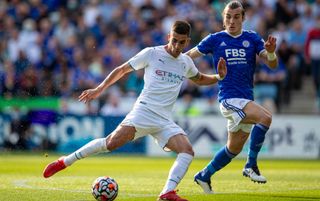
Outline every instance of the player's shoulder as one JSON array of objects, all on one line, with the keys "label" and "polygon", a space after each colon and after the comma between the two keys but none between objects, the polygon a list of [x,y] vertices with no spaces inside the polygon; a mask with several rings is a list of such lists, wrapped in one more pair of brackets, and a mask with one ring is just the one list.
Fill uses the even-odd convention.
[{"label": "player's shoulder", "polygon": [[193,62],[192,58],[185,53],[184,53],[182,54],[181,54],[184,62],[190,63],[188,62]]},{"label": "player's shoulder", "polygon": [[141,53],[148,54],[146,55],[151,55],[155,53],[156,52],[162,51],[163,49],[163,47],[161,46],[153,46],[149,47],[145,47],[145,48],[141,50]]},{"label": "player's shoulder", "polygon": [[220,37],[226,35],[225,31],[220,31],[218,32],[210,33],[205,37],[207,38],[211,38]]},{"label": "player's shoulder", "polygon": [[219,42],[219,41],[224,39],[227,35],[224,31],[220,31],[220,32],[211,33],[206,36],[203,40],[203,41],[208,42],[211,44],[214,44]]},{"label": "player's shoulder", "polygon": [[260,35],[256,32],[252,30],[243,30],[243,34],[247,37],[258,38],[260,38]]},{"label": "player's shoulder", "polygon": [[147,51],[145,52],[150,51],[154,51],[159,50],[159,46],[153,46],[151,47],[146,47],[141,51]]},{"label": "player's shoulder", "polygon": [[252,30],[243,30],[244,35],[245,34],[252,35],[257,35],[257,32]]},{"label": "player's shoulder", "polygon": [[224,30],[222,31],[216,32],[211,34],[212,37],[221,37],[228,36],[227,32]]},{"label": "player's shoulder", "polygon": [[[181,57],[182,57],[182,62],[184,65],[185,70],[187,70],[191,68],[195,67],[195,65],[193,59],[191,57],[184,53]],[[188,68],[185,68],[186,67]]]},{"label": "player's shoulder", "polygon": [[148,51],[152,51],[163,50],[164,46],[165,45],[159,45],[157,46],[151,46],[143,48],[143,50]]},{"label": "player's shoulder", "polygon": [[243,31],[244,37],[245,39],[251,41],[252,41],[256,44],[258,45],[259,44],[263,44],[265,42],[263,38],[256,32],[251,30],[245,30]]}]

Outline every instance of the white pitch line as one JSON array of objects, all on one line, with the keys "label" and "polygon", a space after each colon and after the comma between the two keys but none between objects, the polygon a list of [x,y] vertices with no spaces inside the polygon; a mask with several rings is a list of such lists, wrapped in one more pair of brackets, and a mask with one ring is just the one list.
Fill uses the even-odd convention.
[{"label": "white pitch line", "polygon": [[[61,188],[49,188],[33,186],[26,183],[29,181],[25,180],[17,180],[12,182],[15,187],[31,189],[44,190],[52,190],[70,192],[89,193],[90,193],[90,191],[80,190],[73,190]],[[120,190],[122,199],[126,199],[125,196],[129,197],[128,199],[134,197],[155,197],[158,195],[152,194],[136,194],[121,192]],[[277,190],[272,190],[272,192],[277,192],[294,191],[313,190],[320,190],[320,188],[287,188],[289,189]],[[212,195],[217,194],[228,194],[249,193],[253,191],[245,190],[239,190],[241,191],[233,192],[216,192]],[[186,193],[181,193],[181,195],[185,196],[202,195],[205,193],[192,193],[184,194]],[[271,192],[270,191],[266,189],[267,190],[259,190],[260,193]],[[81,200],[76,200],[79,201]]]},{"label": "white pitch line", "polygon": [[[42,190],[54,190],[58,191],[73,192],[90,193],[90,191],[80,190],[74,190],[59,188],[55,188],[41,187],[33,186],[26,183],[29,181],[25,180],[17,180],[12,182],[15,187],[31,189]],[[122,196],[135,197],[153,197],[156,195],[152,194],[137,194],[125,193],[121,193]]]},{"label": "white pitch line", "polygon": [[27,180],[16,180],[18,181],[14,181],[13,184],[14,186],[22,188],[34,189],[41,190],[54,190],[58,191],[73,192],[77,192],[88,193],[88,191],[80,190],[72,190],[60,188],[52,188],[38,187],[32,186],[28,184],[27,185]]}]

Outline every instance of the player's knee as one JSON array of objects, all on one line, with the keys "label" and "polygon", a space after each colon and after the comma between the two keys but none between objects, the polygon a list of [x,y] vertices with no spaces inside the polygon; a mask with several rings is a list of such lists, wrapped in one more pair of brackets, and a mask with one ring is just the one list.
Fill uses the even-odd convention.
[{"label": "player's knee", "polygon": [[191,146],[190,149],[189,149],[185,152],[191,155],[194,156],[194,152]]},{"label": "player's knee", "polygon": [[271,125],[272,119],[272,114],[270,113],[265,113],[263,117],[263,124],[269,127]]},{"label": "player's knee", "polygon": [[241,144],[237,144],[235,145],[231,145],[227,146],[228,149],[232,154],[237,155],[242,151],[243,147],[243,145]]},{"label": "player's knee", "polygon": [[107,150],[112,151],[116,148],[115,147],[114,143],[113,143],[109,141],[108,142],[107,140],[106,145]]},{"label": "player's knee", "polygon": [[117,142],[118,141],[110,138],[106,140],[106,146],[107,150],[112,151],[118,148],[119,147],[119,143]]},{"label": "player's knee", "polygon": [[190,155],[194,156],[194,152],[192,146],[187,146],[183,148],[178,152],[182,153],[186,153]]},{"label": "player's knee", "polygon": [[135,135],[135,132],[130,132],[130,129],[128,132],[124,132],[119,130],[116,130],[116,131],[106,137],[106,146],[107,150],[112,151],[124,145],[128,142],[133,140]]},{"label": "player's knee", "polygon": [[272,114],[270,114],[268,115],[268,119],[269,127],[271,125],[272,121]]},{"label": "player's knee", "polygon": [[237,138],[232,140],[228,140],[227,145],[228,150],[233,154],[235,155],[239,154],[242,150],[245,143],[248,137],[248,135],[238,135],[238,137]]}]

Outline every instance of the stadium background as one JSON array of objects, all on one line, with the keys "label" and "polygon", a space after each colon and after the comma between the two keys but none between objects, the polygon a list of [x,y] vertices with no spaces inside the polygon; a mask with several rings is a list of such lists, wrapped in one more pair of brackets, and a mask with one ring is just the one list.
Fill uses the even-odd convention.
[{"label": "stadium background", "polygon": [[[165,153],[148,137],[129,144],[117,150],[115,154],[101,154],[84,160],[49,179],[42,178],[43,168],[61,155],[71,152],[93,138],[102,137],[112,131],[130,109],[143,86],[142,71],[130,74],[108,90],[97,100],[88,105],[78,102],[77,97],[82,90],[96,85],[115,67],[122,63],[145,47],[166,43],[166,35],[172,23],[177,19],[187,19],[192,25],[192,47],[208,34],[222,29],[220,12],[226,1],[219,0],[0,0],[0,182],[0,200],[12,201],[23,200],[28,201],[93,200],[90,190],[91,183],[99,176],[107,175],[115,178],[121,188],[117,200],[147,201],[155,200],[162,188],[175,157],[170,153]],[[278,42],[277,56],[281,59],[278,70],[270,71],[258,62],[255,78],[255,99],[273,112],[273,123],[266,137],[259,162],[259,167],[268,180],[266,185],[258,185],[241,176],[241,170],[245,162],[247,146],[237,158],[212,179],[215,195],[206,195],[193,183],[193,175],[200,170],[226,141],[226,120],[220,116],[216,99],[217,86],[197,87],[190,82],[184,84],[174,112],[175,120],[188,132],[196,155],[184,179],[179,185],[180,195],[190,200],[203,201],[213,200],[218,201],[232,200],[241,201],[307,201],[320,199],[320,172],[319,168],[320,156],[320,103],[313,77],[320,78],[313,73],[311,64],[305,54],[305,47],[309,44],[308,35],[311,29],[320,27],[320,0],[242,0],[247,11],[244,28],[255,30],[265,38],[270,34],[276,35]],[[211,57],[204,57],[195,61],[200,71],[213,73]],[[317,55],[319,47],[312,53]]]},{"label": "stadium background", "polygon": [[[93,0],[83,1],[31,0],[27,1],[13,0],[0,2],[0,111],[0,150],[4,152],[13,150],[36,151],[70,152],[92,139],[104,136],[114,129],[130,109],[143,86],[143,70],[132,73],[106,91],[103,96],[88,105],[78,102],[77,98],[81,90],[96,86],[111,70],[131,57],[144,47],[165,44],[167,34],[172,23],[178,19],[188,20],[192,25],[192,41],[190,49],[209,33],[222,30],[221,11],[226,1],[216,0],[199,1],[195,0]],[[279,68],[272,72],[258,61],[255,77],[255,99],[274,113],[274,119],[262,152],[262,157],[277,158],[301,158],[320,159],[320,134],[319,129],[320,115],[320,103],[313,80],[312,68],[305,56],[308,32],[312,29],[319,26],[320,0],[248,0],[243,2],[246,10],[246,20],[243,28],[255,30],[265,38],[270,34],[276,35],[278,46],[277,53],[280,60]],[[210,156],[226,142],[226,123],[219,113],[216,86],[198,87],[189,82],[185,82],[175,108],[175,119],[190,135],[190,139],[194,145],[197,156]],[[148,137],[127,145],[115,152],[120,152],[162,156],[171,154],[163,153]],[[200,71],[213,73],[211,57],[204,57],[195,61]],[[243,150],[242,157],[247,152]]]}]

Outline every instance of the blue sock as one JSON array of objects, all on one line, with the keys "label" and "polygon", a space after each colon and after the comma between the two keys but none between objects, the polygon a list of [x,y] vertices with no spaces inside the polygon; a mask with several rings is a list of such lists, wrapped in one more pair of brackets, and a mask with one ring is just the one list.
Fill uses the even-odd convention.
[{"label": "blue sock", "polygon": [[227,164],[237,155],[232,153],[228,150],[227,146],[224,146],[217,152],[215,156],[209,163],[201,172],[201,175],[203,179],[207,181],[211,179],[210,178],[214,173],[227,165]]},{"label": "blue sock", "polygon": [[261,149],[262,146],[265,139],[265,135],[269,128],[261,124],[256,124],[253,128],[251,132],[250,139],[250,145],[249,149],[247,162],[245,167],[247,168],[250,167],[257,165],[257,158],[258,154]]}]

